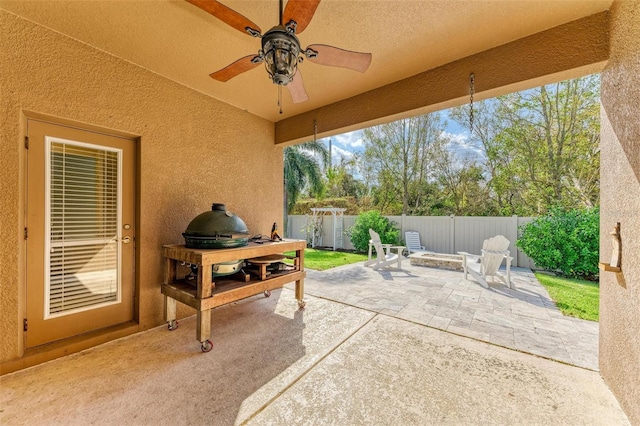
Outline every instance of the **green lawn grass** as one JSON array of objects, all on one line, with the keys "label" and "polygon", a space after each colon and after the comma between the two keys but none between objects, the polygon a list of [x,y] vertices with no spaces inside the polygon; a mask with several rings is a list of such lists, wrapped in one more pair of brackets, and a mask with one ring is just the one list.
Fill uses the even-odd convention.
[{"label": "green lawn grass", "polygon": [[[367,255],[362,254],[334,251],[320,250],[308,248],[305,251],[305,255],[304,259],[305,263],[305,268],[316,270],[326,270],[335,267],[367,260]],[[295,252],[288,252],[287,255],[295,255]]]},{"label": "green lawn grass", "polygon": [[539,273],[535,273],[536,277],[547,290],[550,296],[564,315],[570,316],[593,321],[599,321],[599,284],[596,282],[560,277]]}]

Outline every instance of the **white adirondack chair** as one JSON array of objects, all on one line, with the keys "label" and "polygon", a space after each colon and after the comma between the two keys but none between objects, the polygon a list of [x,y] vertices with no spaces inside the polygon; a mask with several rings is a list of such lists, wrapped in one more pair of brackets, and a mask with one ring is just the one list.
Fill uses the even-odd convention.
[{"label": "white adirondack chair", "polygon": [[[474,255],[464,252],[458,252],[463,258],[463,265],[465,280],[469,272],[483,287],[490,288],[486,278],[491,277],[492,283],[496,277],[503,281],[507,286],[513,289],[516,288],[510,279],[510,269],[512,258],[508,249],[510,242],[502,234],[483,241],[482,255]],[[506,275],[503,275],[499,270],[503,260],[506,260]]]},{"label": "white adirondack chair", "polygon": [[406,231],[405,234],[405,243],[409,256],[413,252],[425,251],[425,247],[421,245],[420,240],[420,233],[412,231]]},{"label": "white adirondack chair", "polygon": [[[393,246],[390,244],[383,244],[378,233],[377,233],[371,229],[369,231],[371,238],[369,245],[368,259],[364,265],[367,266],[371,266],[374,270],[396,264],[398,269],[400,269],[403,258],[402,253],[405,247],[403,246]],[[396,249],[398,253],[392,253],[391,249]],[[373,257],[372,250],[375,250],[375,257]]]}]

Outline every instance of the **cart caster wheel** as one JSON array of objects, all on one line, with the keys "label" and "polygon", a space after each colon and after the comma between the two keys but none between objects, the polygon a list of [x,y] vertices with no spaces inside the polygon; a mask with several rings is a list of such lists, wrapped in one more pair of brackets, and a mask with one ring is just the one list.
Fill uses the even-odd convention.
[{"label": "cart caster wheel", "polygon": [[264,296],[267,298],[271,296],[271,291],[269,290],[265,290],[264,292]]},{"label": "cart caster wheel", "polygon": [[301,309],[305,308],[306,304],[306,302],[302,300],[299,300],[298,303],[299,308]]},{"label": "cart caster wheel", "polygon": [[173,331],[177,329],[179,324],[178,325],[178,321],[174,320],[172,320],[168,322],[167,326],[168,330]]},{"label": "cart caster wheel", "polygon": [[204,342],[202,342],[201,347],[202,352],[206,353],[212,350],[213,346],[213,344],[211,340],[207,340]]}]

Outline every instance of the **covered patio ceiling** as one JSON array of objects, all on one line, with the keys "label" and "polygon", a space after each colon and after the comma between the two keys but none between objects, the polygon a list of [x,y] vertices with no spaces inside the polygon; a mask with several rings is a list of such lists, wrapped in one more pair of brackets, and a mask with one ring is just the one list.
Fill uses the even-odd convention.
[{"label": "covered patio ceiling", "polygon": [[[262,66],[238,76],[225,83],[210,79],[209,74],[224,67],[239,58],[257,52],[260,46],[259,40],[243,34],[186,1],[151,0],[147,1],[106,1],[102,0],[33,2],[0,0],[0,7],[77,39],[207,95],[274,122],[319,110],[342,100],[369,92],[458,60],[596,13],[608,10],[613,0],[589,0],[517,1],[509,0],[465,1],[366,1],[322,0],[308,28],[299,37],[303,48],[310,44],[327,44],[350,50],[373,53],[371,67],[363,74],[348,70],[317,65],[307,61],[300,66],[309,98],[305,103],[293,104],[287,90],[283,91],[283,114],[278,114],[277,90]],[[224,4],[260,25],[263,33],[278,22],[278,4],[277,0],[222,0]],[[299,134],[279,137],[280,142],[299,139]]]}]

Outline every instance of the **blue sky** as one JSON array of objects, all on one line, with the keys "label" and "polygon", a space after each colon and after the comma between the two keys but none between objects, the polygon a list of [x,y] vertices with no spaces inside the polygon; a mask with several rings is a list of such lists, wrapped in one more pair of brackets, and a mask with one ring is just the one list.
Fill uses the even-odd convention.
[{"label": "blue sky", "polygon": [[[448,110],[440,111],[443,120],[446,124],[444,134],[450,141],[449,146],[449,150],[453,151],[460,158],[467,156],[475,157],[482,156],[481,150],[469,141],[469,129],[461,126],[456,122],[448,117]],[[351,158],[356,153],[360,153],[364,151],[363,130],[357,130],[328,138],[324,138],[320,139],[328,148],[329,138],[332,142],[332,164],[339,164],[341,158]]]}]

